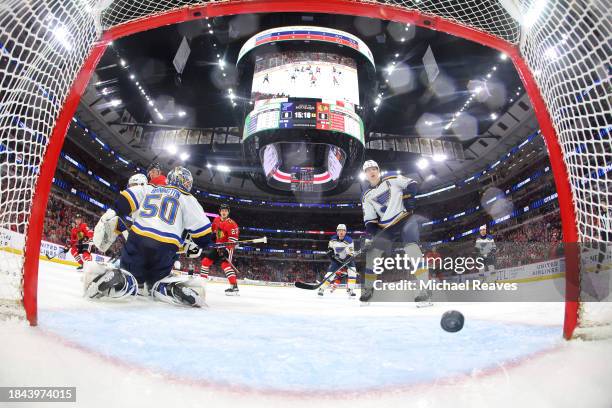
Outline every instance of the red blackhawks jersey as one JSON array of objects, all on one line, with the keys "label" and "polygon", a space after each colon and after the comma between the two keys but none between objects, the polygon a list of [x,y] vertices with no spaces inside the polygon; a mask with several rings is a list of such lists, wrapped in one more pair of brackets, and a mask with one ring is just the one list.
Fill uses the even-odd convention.
[{"label": "red blackhawks jersey", "polygon": [[150,184],[152,184],[158,186],[163,186],[167,185],[167,181],[166,176],[162,174],[150,180]]},{"label": "red blackhawks jersey", "polygon": [[221,217],[216,217],[212,224],[212,231],[216,238],[215,242],[218,243],[234,242],[238,241],[239,233],[239,228],[236,222],[229,217],[224,220],[221,219]]},{"label": "red blackhawks jersey", "polygon": [[70,245],[73,246],[81,241],[86,238],[90,239],[93,238],[93,231],[88,228],[86,223],[82,223],[77,226],[72,228],[71,232],[70,241]]}]

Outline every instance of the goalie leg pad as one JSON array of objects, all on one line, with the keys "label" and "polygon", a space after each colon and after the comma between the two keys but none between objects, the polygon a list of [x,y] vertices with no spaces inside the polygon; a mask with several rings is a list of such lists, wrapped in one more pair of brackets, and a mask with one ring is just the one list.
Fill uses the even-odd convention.
[{"label": "goalie leg pad", "polygon": [[156,282],[151,291],[153,298],[160,301],[174,305],[196,307],[206,307],[205,298],[205,289],[203,279],[196,277],[174,276],[170,276]]},{"label": "goalie leg pad", "polygon": [[107,298],[116,299],[121,299],[135,297],[138,292],[138,283],[132,274],[125,270],[114,268],[107,268],[105,272],[97,275],[90,282],[85,292],[85,296],[91,299]]}]

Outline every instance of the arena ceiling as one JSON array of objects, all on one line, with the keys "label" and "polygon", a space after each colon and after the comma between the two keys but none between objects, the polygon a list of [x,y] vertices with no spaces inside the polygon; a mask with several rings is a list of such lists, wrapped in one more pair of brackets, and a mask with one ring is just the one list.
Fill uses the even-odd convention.
[{"label": "arena ceiling", "polygon": [[[313,25],[330,27],[349,32],[361,38],[371,49],[376,62],[377,76],[376,92],[371,95],[370,108],[366,114],[366,142],[369,131],[407,136],[428,137],[461,142],[466,149],[468,160],[464,163],[447,163],[435,182],[443,184],[445,174],[451,177],[465,167],[464,173],[471,171],[480,154],[468,151],[480,138],[488,138],[503,151],[513,140],[498,143],[503,137],[491,133],[490,129],[501,116],[507,114],[519,99],[527,100],[522,85],[510,60],[491,48],[440,32],[414,26],[343,15],[285,13],[249,15],[203,19],[143,32],[114,42],[103,56],[96,71],[97,82],[91,85],[110,109],[130,111],[133,119],[147,130],[171,127],[205,128],[240,125],[242,115],[227,96],[236,72],[235,65],[239,49],[250,36],[265,29],[289,25]],[[408,159],[372,151],[365,154],[380,161],[382,166],[410,173],[415,170],[415,157]],[[176,71],[173,61],[183,38],[187,39],[191,51],[181,75]],[[429,79],[424,57],[430,48],[439,72],[433,82]],[[234,160],[238,157],[231,149],[205,153],[208,158],[215,154]],[[195,151],[190,164],[202,167],[203,163],[193,163],[203,156]],[[534,122],[526,126],[532,131]]]}]

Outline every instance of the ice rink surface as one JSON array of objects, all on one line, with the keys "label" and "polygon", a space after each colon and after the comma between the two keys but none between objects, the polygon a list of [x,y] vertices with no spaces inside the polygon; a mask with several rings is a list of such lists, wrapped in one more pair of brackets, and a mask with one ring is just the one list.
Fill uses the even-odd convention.
[{"label": "ice rink surface", "polygon": [[[93,302],[82,299],[80,274],[71,267],[41,261],[39,292],[39,326],[33,329],[22,322],[0,322],[1,353],[0,386],[77,386],[77,403],[65,403],[71,407],[171,407],[234,407],[342,406],[471,407],[612,407],[612,341],[562,341],[563,303],[500,303],[440,304],[420,309],[408,303],[375,303],[365,307],[339,290],[320,299],[315,292],[291,288],[242,285],[240,297],[226,297],[223,284],[208,284],[207,292],[208,309],[187,309],[142,299],[126,303]],[[464,329],[457,333],[446,333],[439,326],[440,315],[450,309],[460,310],[467,320]]]}]

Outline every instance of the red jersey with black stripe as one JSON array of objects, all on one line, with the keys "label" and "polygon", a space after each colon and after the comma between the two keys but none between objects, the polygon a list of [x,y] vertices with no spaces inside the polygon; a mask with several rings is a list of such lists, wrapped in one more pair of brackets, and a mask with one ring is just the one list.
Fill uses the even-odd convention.
[{"label": "red jersey with black stripe", "polygon": [[73,246],[81,242],[86,239],[93,239],[93,230],[89,229],[86,223],[80,223],[77,227],[72,228],[71,232],[70,241],[70,245]]},{"label": "red jersey with black stripe", "polygon": [[[229,217],[224,220],[222,220],[220,216],[214,219],[212,226],[212,230],[216,238],[216,243],[229,243],[238,241],[239,235],[239,228],[236,222]],[[233,246],[229,246],[227,247],[233,248]]]}]

